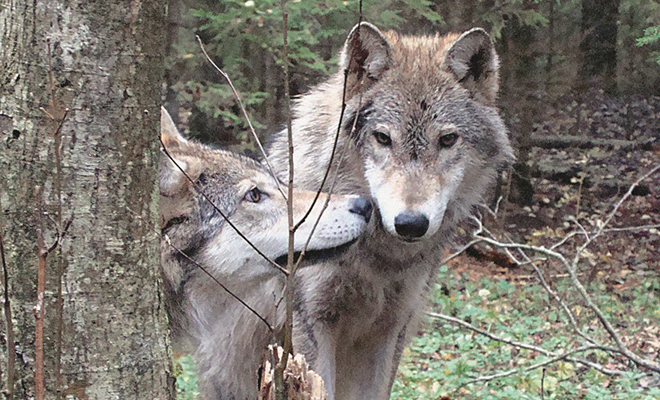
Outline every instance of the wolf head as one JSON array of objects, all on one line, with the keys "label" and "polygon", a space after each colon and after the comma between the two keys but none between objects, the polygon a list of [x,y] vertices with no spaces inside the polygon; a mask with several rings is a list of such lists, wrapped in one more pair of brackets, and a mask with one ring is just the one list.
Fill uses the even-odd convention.
[{"label": "wolf head", "polygon": [[[216,206],[246,238],[264,254],[273,260],[288,253],[288,222],[286,201],[278,189],[277,183],[262,165],[253,159],[185,140],[178,132],[168,113],[163,108],[161,116],[161,139],[173,160],[164,154],[161,159],[160,178],[161,205],[161,227],[178,249],[216,273],[229,274],[246,268],[244,275],[273,270],[261,257],[217,211]],[[308,250],[328,250],[355,240],[363,231],[372,211],[371,203],[363,197],[334,195],[321,219],[308,246]],[[169,281],[175,283],[185,281],[187,273],[183,256],[163,243],[163,252]],[[297,231],[294,246],[295,251],[302,251],[327,196],[323,193],[314,209]],[[299,221],[311,205],[315,192],[294,189],[293,203],[294,221]]]},{"label": "wolf head", "polygon": [[364,176],[380,214],[382,224],[389,233],[407,241],[415,241],[433,236],[444,226],[451,226],[468,215],[474,205],[481,202],[484,194],[495,179],[498,171],[514,158],[504,125],[495,108],[498,86],[498,60],[490,38],[484,30],[476,28],[459,35],[435,36],[402,36],[393,32],[382,33],[374,25],[363,23],[352,29],[341,54],[341,66],[347,73],[347,117],[342,124],[346,135],[350,135],[363,162]]}]

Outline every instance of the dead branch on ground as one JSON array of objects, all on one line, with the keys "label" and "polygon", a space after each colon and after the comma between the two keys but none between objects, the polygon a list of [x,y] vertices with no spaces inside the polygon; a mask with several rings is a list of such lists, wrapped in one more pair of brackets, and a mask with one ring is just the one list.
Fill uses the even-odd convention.
[{"label": "dead branch on ground", "polygon": [[[621,375],[624,371],[607,368],[601,364],[576,356],[576,354],[595,350],[626,359],[643,368],[656,373],[660,373],[660,365],[631,351],[624,343],[621,336],[615,329],[613,325],[595,302],[579,278],[578,267],[586,249],[605,233],[616,232],[642,231],[657,228],[660,224],[655,224],[621,227],[609,227],[617,212],[639,184],[660,170],[659,164],[637,179],[617,202],[603,220],[596,221],[596,230],[589,231],[578,220],[573,220],[577,228],[549,247],[518,243],[505,233],[501,233],[499,238],[483,225],[482,218],[472,217],[475,227],[471,241],[456,252],[445,258],[443,263],[453,259],[470,247],[480,243],[486,243],[505,252],[511,261],[519,266],[528,264],[532,266],[542,287],[557,303],[566,316],[573,331],[584,340],[587,344],[560,352],[547,350],[541,347],[500,337],[477,327],[465,321],[440,313],[428,313],[432,318],[440,319],[469,330],[493,340],[498,341],[517,348],[535,351],[550,358],[522,369],[513,369],[489,375],[481,376],[466,382],[463,386],[471,383],[484,382],[518,373],[544,367],[552,363],[562,360],[578,363],[608,375]],[[580,297],[595,316],[615,346],[601,344],[592,337],[581,330],[573,312],[558,292],[550,287],[541,268],[541,263],[551,260],[559,261],[566,273],[562,275],[568,278]],[[567,255],[562,252],[563,248],[570,240],[582,238],[582,241],[571,255]],[[496,213],[491,210],[486,211],[496,218]]]}]

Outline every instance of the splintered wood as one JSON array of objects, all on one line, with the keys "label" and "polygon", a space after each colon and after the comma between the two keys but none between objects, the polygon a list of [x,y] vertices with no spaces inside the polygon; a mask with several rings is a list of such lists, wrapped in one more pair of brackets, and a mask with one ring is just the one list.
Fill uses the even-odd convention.
[{"label": "splintered wood", "polygon": [[[289,357],[285,372],[284,383],[286,387],[288,400],[326,400],[327,398],[322,378],[309,368],[304,356],[296,353],[295,357]],[[275,395],[273,380],[274,366],[278,363],[283,354],[283,347],[270,345],[263,360],[261,374],[259,400],[275,400]]]}]

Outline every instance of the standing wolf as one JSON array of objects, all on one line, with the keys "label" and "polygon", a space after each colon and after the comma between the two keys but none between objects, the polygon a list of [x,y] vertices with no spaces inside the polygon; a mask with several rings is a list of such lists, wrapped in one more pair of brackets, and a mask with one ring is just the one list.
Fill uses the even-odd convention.
[{"label": "standing wolf", "polygon": [[[313,369],[321,375],[331,398],[347,400],[388,398],[403,347],[416,332],[417,324],[444,247],[458,223],[466,218],[483,198],[499,171],[513,159],[513,151],[495,105],[498,88],[498,60],[489,36],[481,29],[444,36],[402,36],[393,32],[383,33],[371,24],[361,23],[349,35],[341,55],[341,71],[303,96],[297,103],[293,125],[296,187],[318,189],[330,156],[340,120],[344,74],[346,70],[346,116],[341,122],[338,151],[349,146],[340,170],[335,193],[370,195],[377,207],[378,217],[374,229],[340,260],[322,262],[300,271],[295,322],[306,326],[295,339],[296,351],[305,354]],[[270,159],[282,177],[287,175],[287,142],[285,131],[276,135],[270,147]]]},{"label": "standing wolf", "polygon": [[[164,273],[168,308],[172,322],[190,337],[199,368],[200,391],[206,400],[222,399],[253,400],[257,395],[257,371],[263,353],[273,334],[259,318],[225,291],[198,266],[195,261],[266,319],[276,330],[281,328],[284,318],[284,306],[277,307],[283,294],[284,276],[252,249],[201,194],[197,192],[180,167],[246,237],[269,258],[275,259],[288,253],[287,205],[277,189],[275,179],[258,163],[251,159],[188,141],[181,137],[167,112],[163,108],[161,118],[161,139],[177,164],[164,155],[162,159],[160,177],[161,205],[161,225],[164,238],[161,242],[161,261]],[[331,200],[308,247],[311,252],[310,259],[327,255],[338,247],[354,241],[364,230],[372,211],[371,203],[362,196],[335,195]],[[301,251],[322,208],[318,205],[299,229],[295,244],[295,251]],[[297,189],[294,193],[294,215],[297,221],[307,210],[315,193]]]}]

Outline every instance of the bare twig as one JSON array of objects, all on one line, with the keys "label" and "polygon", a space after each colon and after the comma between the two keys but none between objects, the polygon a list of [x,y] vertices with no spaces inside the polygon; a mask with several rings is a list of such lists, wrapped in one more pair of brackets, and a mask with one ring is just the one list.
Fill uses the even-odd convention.
[{"label": "bare twig", "polygon": [[[314,233],[320,221],[330,202],[339,174],[339,170],[343,162],[347,150],[349,146],[349,142],[347,141],[342,149],[339,161],[336,166],[331,185],[327,193],[328,195],[322,206],[319,215],[314,224],[294,268],[294,271],[298,269],[302,261]],[[353,122],[351,133],[355,128],[357,121],[357,115]],[[362,100],[362,93],[360,93],[359,105]],[[332,164],[328,164],[328,171]],[[341,117],[340,119],[340,125],[341,123]]]},{"label": "bare twig", "polygon": [[269,171],[275,180],[279,191],[284,198],[287,198],[283,190],[265,151],[248,115],[241,98],[234,86],[228,74],[223,71],[211,58],[206,51],[200,37],[196,36],[201,49],[207,60],[225,79],[229,85],[240,107],[244,117],[249,127],[251,133],[265,161]]},{"label": "bare twig", "polygon": [[251,312],[259,318],[268,328],[272,333],[274,329],[270,323],[253,308],[227,287],[208,271],[208,269],[203,266],[173,244],[172,244],[170,239],[165,233],[161,237],[165,240],[167,244],[181,255],[188,261],[192,263],[203,272],[208,276],[226,292],[238,301]]},{"label": "bare twig", "polygon": [[[596,369],[600,372],[609,375],[621,375],[622,371],[608,369],[599,364],[587,360],[569,357],[576,353],[591,350],[599,350],[611,352],[617,352],[617,349],[592,344],[573,349],[563,353],[556,353],[537,346],[500,337],[478,328],[460,319],[439,313],[430,312],[426,313],[431,317],[443,320],[462,327],[493,340],[515,347],[537,352],[551,358],[539,363],[523,369],[529,371],[555,362],[564,359],[581,364]],[[519,371],[519,369],[514,369],[503,372],[482,377],[466,382],[465,385],[481,381],[485,381],[507,376],[511,375]]]},{"label": "bare twig", "polygon": [[[556,292],[552,290],[550,286],[545,279],[543,273],[536,263],[522,250],[518,249],[519,252],[526,261],[527,263],[531,264],[537,276],[539,281],[544,289],[561,307],[561,308],[566,315],[573,330],[580,336],[587,341],[593,344],[597,344],[594,339],[585,334],[579,327],[573,313],[565,302]],[[509,236],[506,237],[510,244],[515,244]],[[495,241],[495,238],[493,234],[486,230],[486,231]],[[523,265],[514,258],[510,258],[519,265]],[[507,250],[507,254],[511,257],[511,253]],[[479,237],[478,233],[475,237]],[[481,229],[478,232],[486,229]],[[550,249],[553,250],[555,246]]]},{"label": "bare twig", "polygon": [[649,360],[638,356],[627,348],[611,324],[597,305],[593,301],[579,279],[576,272],[578,263],[582,252],[595,240],[601,235],[603,231],[613,218],[616,213],[628,197],[629,198],[636,186],[656,172],[660,170],[660,163],[639,178],[633,183],[625,194],[620,198],[606,218],[589,240],[586,240],[584,244],[578,248],[571,264],[564,262],[563,263],[570,275],[572,283],[578,290],[581,296],[588,306],[596,315],[599,320],[616,344],[623,355],[638,365],[656,372],[660,373],[660,365],[656,364]]},{"label": "bare twig", "polygon": [[178,163],[168,151],[162,139],[159,139],[162,147],[163,152],[168,158],[184,175],[187,179],[192,184],[196,191],[204,197],[208,201],[215,211],[219,213],[232,229],[251,247],[265,260],[272,266],[277,269],[285,275],[289,276],[289,271],[283,268],[271,259],[260,250],[240,231],[209,197],[190,176]]},{"label": "bare twig", "polygon": [[[571,361],[575,360],[571,357],[574,354],[594,349],[598,346],[588,345],[573,349],[568,351],[554,356],[541,362],[532,365],[524,368],[522,371],[528,372],[548,365],[565,359]],[[464,383],[461,385],[464,386],[479,382],[483,382],[512,375],[521,371],[517,369],[512,369],[502,372],[490,375],[481,376]],[[601,367],[598,371],[611,375],[619,375],[623,372],[605,369]],[[596,369],[596,363],[588,362],[589,366]],[[580,362],[579,359],[575,361]],[[609,371],[610,373],[604,372]]]},{"label": "bare twig", "polygon": [[541,400],[544,400],[545,396],[544,395],[544,385],[546,372],[546,368],[543,368],[542,371],[541,386],[540,390],[541,396]]},{"label": "bare twig", "polygon": [[587,240],[577,251],[574,258],[574,264],[577,265],[583,251],[595,240],[603,233],[603,231],[609,224],[621,206],[631,195],[634,189],[643,181],[655,173],[660,170],[660,163],[639,178],[630,186],[628,190],[619,200],[593,235],[592,234],[591,240]]},{"label": "bare twig", "polygon": [[[632,191],[642,180],[647,178],[653,173],[660,170],[660,165],[658,165],[635,182],[628,191],[616,204],[614,208],[608,215],[605,221],[593,235],[577,250],[572,262],[569,262],[562,254],[544,247],[513,243],[504,243],[488,237],[479,236],[482,241],[501,248],[512,249],[526,250],[544,254],[560,261],[569,274],[571,282],[587,305],[596,315],[601,324],[605,329],[616,344],[618,351],[627,358],[638,365],[656,372],[660,372],[660,366],[647,359],[638,356],[627,348],[611,324],[600,309],[593,301],[585,288],[580,281],[577,275],[577,266],[580,259],[579,254],[600,235],[612,219],[614,215],[623,203],[630,195]],[[594,341],[576,329],[584,338],[592,342]],[[571,319],[571,324],[573,324],[574,319]],[[573,326],[577,327],[577,323]]]},{"label": "bare twig", "polygon": [[[346,97],[348,74],[348,69],[344,69],[344,78],[342,90],[342,96],[341,109],[330,158],[323,177],[312,203],[303,218],[296,224],[296,228],[301,225],[311,212],[323,189],[332,167],[335,154],[338,143],[346,107]],[[340,159],[335,167],[335,171],[333,176],[333,180],[327,193],[328,195],[312,228],[304,246],[293,269],[295,271],[299,268],[314,233],[320,221],[330,202],[339,175],[339,171],[343,163],[345,155],[351,141],[346,141],[340,155]],[[360,86],[357,107],[358,111],[361,107],[363,95],[364,76]],[[363,16],[362,11],[362,0],[359,0],[358,35]],[[358,116],[356,113],[348,137],[352,137],[357,125]],[[353,55],[351,54],[347,65],[350,65]]]},{"label": "bare twig", "polygon": [[285,308],[284,338],[283,355],[274,367],[274,375],[273,380],[275,387],[275,400],[287,400],[284,376],[284,372],[288,362],[289,354],[293,352],[292,334],[293,316],[294,284],[295,267],[294,262],[294,248],[296,227],[294,226],[293,209],[294,158],[293,138],[291,117],[290,100],[288,44],[288,14],[286,8],[287,0],[281,0],[280,4],[282,15],[282,26],[283,48],[282,60],[284,76],[285,108],[286,125],[288,144],[288,186],[287,207],[288,225],[289,233],[288,237],[287,270],[291,272],[286,278],[285,297],[286,301]]},{"label": "bare twig", "polygon": [[[346,107],[347,105],[346,101],[347,83],[349,70],[346,68],[344,71],[344,78],[342,90],[342,94],[341,107],[338,124],[328,164],[323,177],[316,194],[308,210],[296,225],[296,229],[304,222],[312,211],[325,185],[334,160],[342,125]],[[359,28],[362,21],[362,0],[360,0],[359,5],[358,30],[357,34],[359,35]],[[362,92],[360,89],[360,96],[358,106],[359,110],[362,99]],[[357,116],[356,116],[353,124],[351,133],[355,128],[357,120]],[[347,65],[350,65],[353,55],[350,53]],[[341,161],[337,167],[337,174],[341,165]],[[332,190],[330,190],[328,194],[332,194]]]}]

